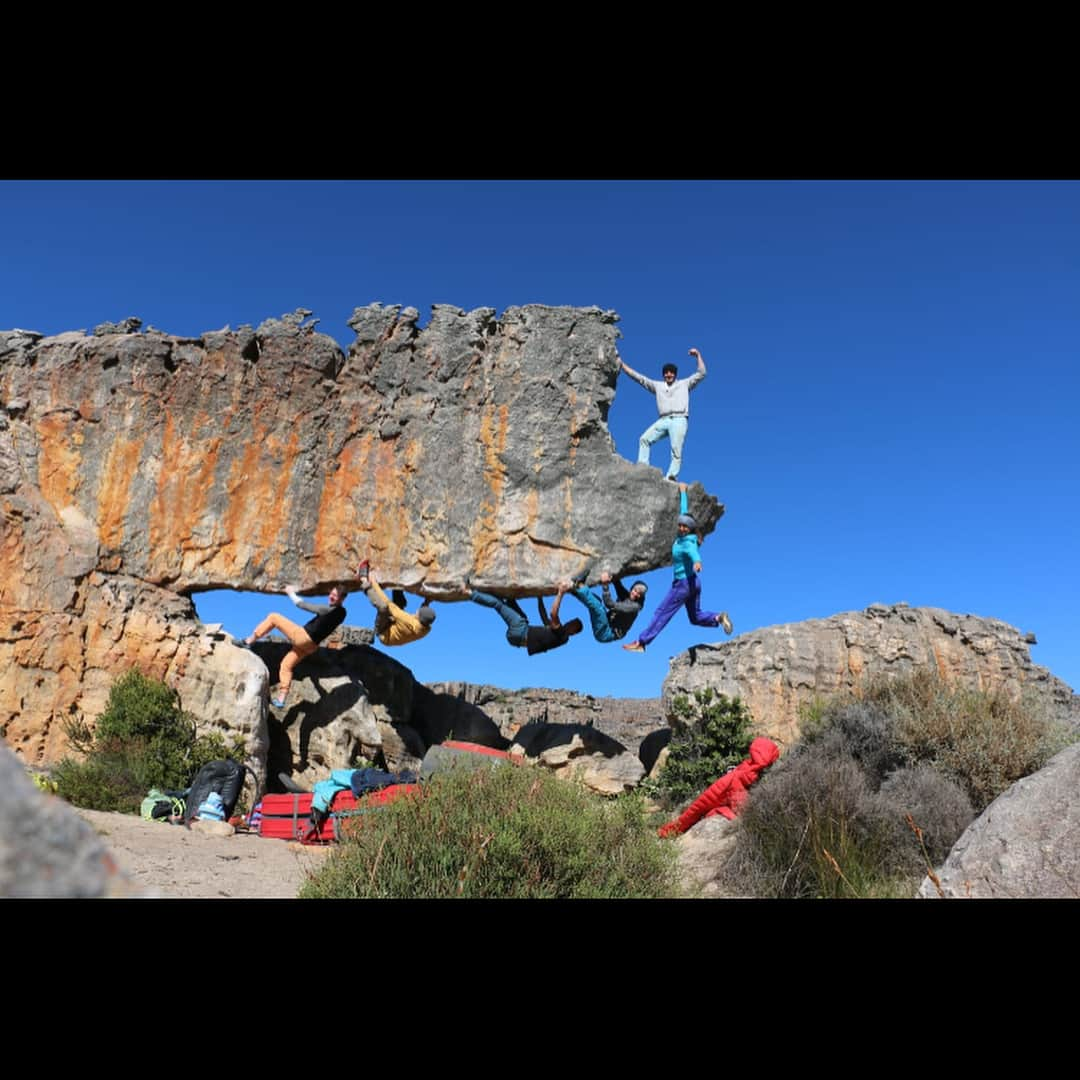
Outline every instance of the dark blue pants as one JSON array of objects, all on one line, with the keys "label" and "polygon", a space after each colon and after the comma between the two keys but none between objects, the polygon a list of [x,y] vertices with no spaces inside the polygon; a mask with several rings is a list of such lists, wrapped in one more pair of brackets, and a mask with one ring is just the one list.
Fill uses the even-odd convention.
[{"label": "dark blue pants", "polygon": [[483,606],[495,609],[507,625],[506,639],[512,646],[521,647],[525,645],[529,623],[526,617],[513,606],[493,595],[473,590],[470,599]]}]

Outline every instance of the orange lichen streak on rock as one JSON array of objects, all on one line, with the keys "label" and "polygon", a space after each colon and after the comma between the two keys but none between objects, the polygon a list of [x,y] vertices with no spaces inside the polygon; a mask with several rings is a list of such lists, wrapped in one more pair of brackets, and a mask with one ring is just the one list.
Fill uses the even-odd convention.
[{"label": "orange lichen streak on rock", "polygon": [[83,442],[80,417],[74,411],[58,409],[47,413],[38,420],[36,426],[40,449],[38,461],[38,482],[41,493],[57,513],[75,502],[75,495],[80,485],[80,473],[82,458],[79,448]]},{"label": "orange lichen streak on rock", "polygon": [[355,433],[346,440],[324,479],[320,497],[313,548],[314,565],[309,572],[316,577],[335,577],[344,573],[340,566],[346,554],[350,560],[367,555],[371,546],[378,538],[372,534],[372,522],[361,518],[357,507],[367,505],[367,500],[357,495],[368,491],[371,482],[370,467],[373,446],[378,436],[364,430],[354,410],[350,426]]},{"label": "orange lichen streak on rock", "polygon": [[501,458],[506,445],[509,423],[509,405],[503,404],[496,408],[490,405],[484,407],[481,418],[480,434],[484,463],[484,477],[491,495],[481,504],[480,513],[472,533],[473,565],[478,571],[486,566],[493,552],[503,545],[504,541],[498,522],[498,516],[505,480],[505,467]]},{"label": "orange lichen streak on rock", "polygon": [[[164,465],[158,476],[156,493],[149,508],[149,560],[152,576],[169,579],[179,576],[182,572],[185,552],[190,551],[193,534],[206,511],[206,497],[212,485],[221,444],[220,437],[202,441],[188,438],[187,433],[178,430],[171,413],[166,413],[162,439],[161,458]],[[197,417],[192,429],[197,430],[200,421]]]},{"label": "orange lichen streak on rock", "polygon": [[100,542],[107,548],[114,549],[122,546],[124,538],[124,518],[130,507],[130,488],[143,456],[145,438],[131,439],[121,434],[115,437],[108,451],[98,488],[98,507],[97,514]]},{"label": "orange lichen streak on rock", "polygon": [[348,440],[336,459],[337,468],[329,470],[322,487],[314,546],[312,575],[331,578],[343,574],[343,564],[359,556],[370,557],[383,575],[394,575],[396,564],[409,565],[415,549],[422,545],[423,537],[408,511],[408,489],[424,452],[418,440],[400,437],[382,438],[368,430]]}]

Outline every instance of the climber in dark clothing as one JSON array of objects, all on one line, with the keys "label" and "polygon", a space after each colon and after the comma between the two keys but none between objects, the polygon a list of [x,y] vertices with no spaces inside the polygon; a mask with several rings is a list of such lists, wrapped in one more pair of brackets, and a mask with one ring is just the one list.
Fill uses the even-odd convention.
[{"label": "climber in dark clothing", "polygon": [[538,608],[542,626],[531,625],[515,599],[506,600],[471,588],[466,581],[464,592],[472,601],[486,607],[494,608],[507,625],[506,639],[513,647],[525,647],[529,655],[535,655],[565,645],[570,637],[581,632],[583,625],[580,619],[573,619],[563,625],[559,619],[559,609],[563,595],[567,590],[566,584],[561,582],[549,617],[542,597],[537,598]]},{"label": "climber in dark clothing", "polygon": [[237,645],[248,646],[275,628],[288,638],[293,647],[281,662],[279,688],[277,696],[271,699],[271,704],[279,708],[284,707],[291,684],[294,668],[301,660],[317,651],[318,644],[327,638],[344,621],[347,612],[343,604],[348,592],[341,586],[335,586],[331,591],[326,605],[314,604],[300,599],[292,586],[287,586],[286,592],[296,606],[314,615],[303,627],[276,613],[270,613],[244,641],[236,640]]},{"label": "climber in dark clothing", "polygon": [[[588,608],[594,638],[600,643],[609,643],[623,638],[642,609],[647,587],[643,581],[636,581],[628,592],[618,579],[612,579],[609,573],[604,570],[600,579],[603,595],[602,601],[590,590],[585,587],[588,572],[586,569],[571,582],[570,593]],[[617,599],[612,600],[608,586],[613,584]]]}]

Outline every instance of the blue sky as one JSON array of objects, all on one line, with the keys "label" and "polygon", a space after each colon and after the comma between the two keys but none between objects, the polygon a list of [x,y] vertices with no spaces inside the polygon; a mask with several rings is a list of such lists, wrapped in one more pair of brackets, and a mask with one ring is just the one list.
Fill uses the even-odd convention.
[{"label": "blue sky", "polygon": [[[654,377],[667,359],[690,371],[689,346],[701,348],[710,375],[693,394],[683,474],[726,502],[728,514],[704,545],[703,602],[730,611],[736,632],[898,601],[999,618],[1039,637],[1031,657],[1077,689],[1078,529],[1080,286],[1080,183],[1069,181],[590,181],[72,182],[0,182],[0,325],[56,334],[134,315],[166,332],[190,336],[310,307],[325,331],[347,348],[352,308],[376,301],[416,306],[425,324],[432,303],[503,308],[528,303],[595,305],[620,312],[620,352],[628,364]],[[655,696],[672,655],[712,636],[676,618],[643,657],[581,637],[556,652],[532,658],[506,645],[497,615],[466,603],[443,606],[431,637],[393,653],[422,680],[457,679],[512,687],[549,686],[623,696]],[[652,396],[622,376],[608,420],[619,453],[635,460],[638,434],[656,417]],[[201,616],[244,633],[269,609],[295,614],[285,597],[247,596],[226,602],[197,597]],[[662,569],[649,575],[647,619],[671,577]],[[371,625],[366,599],[352,597],[349,622]],[[667,465],[663,442],[653,450],[653,464]]]}]

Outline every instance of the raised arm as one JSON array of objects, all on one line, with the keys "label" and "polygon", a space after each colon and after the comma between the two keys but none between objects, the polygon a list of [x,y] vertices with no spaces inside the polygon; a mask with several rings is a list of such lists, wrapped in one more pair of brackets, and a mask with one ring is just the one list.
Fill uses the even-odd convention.
[{"label": "raised arm", "polygon": [[[552,629],[558,629],[561,625],[559,614],[562,599],[567,590],[567,584],[564,582],[559,582],[557,594],[551,608],[550,619],[547,623]],[[542,605],[542,597],[537,599]]]},{"label": "raised arm", "polygon": [[[695,573],[700,573],[702,569],[702,564],[700,559],[699,540],[692,532],[685,537],[688,555],[692,561],[692,566]],[[688,485],[684,482],[679,482],[680,494],[680,514],[689,514],[687,491]]]},{"label": "raised arm", "polygon": [[618,578],[613,579],[607,571],[602,572],[600,581],[602,587],[603,601],[606,608],[610,609],[614,607],[616,602],[612,600],[610,595],[609,586],[613,585],[616,593],[617,600],[621,602],[629,599],[629,593]]},{"label": "raised arm", "polygon": [[696,357],[697,365],[697,369],[694,375],[692,375],[688,381],[688,388],[692,389],[702,381],[706,375],[706,367],[702,356],[699,350],[692,347],[689,351],[689,355]]},{"label": "raised arm", "polygon": [[632,369],[620,359],[620,367],[622,371],[635,381],[651,392],[655,393],[655,382],[651,380]]},{"label": "raised arm", "polygon": [[288,585],[285,590],[291,601],[298,607],[306,611],[316,615],[329,613],[332,610],[330,606],[310,603],[301,599],[292,585]]}]

